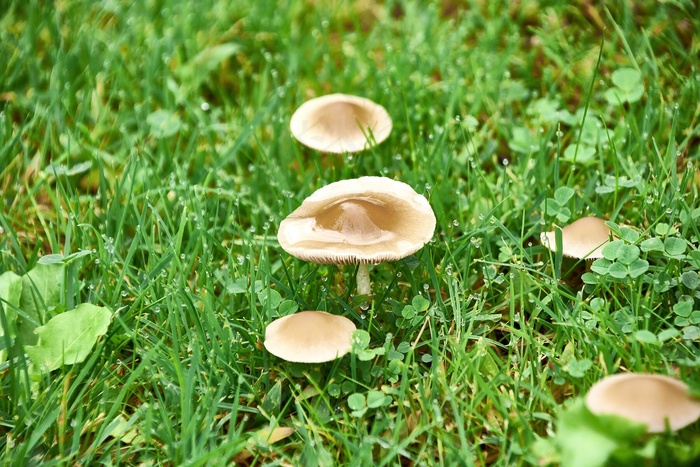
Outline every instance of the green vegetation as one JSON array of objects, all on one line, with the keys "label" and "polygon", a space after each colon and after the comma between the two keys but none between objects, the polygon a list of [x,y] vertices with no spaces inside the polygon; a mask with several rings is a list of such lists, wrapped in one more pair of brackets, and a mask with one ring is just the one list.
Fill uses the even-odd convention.
[{"label": "green vegetation", "polygon": [[[580,395],[606,374],[627,371],[673,374],[695,388],[700,384],[700,212],[698,166],[700,162],[700,15],[694,2],[513,2],[236,1],[8,0],[0,8],[0,246],[0,323],[0,447],[3,465],[74,464],[214,465],[280,463],[296,465],[387,465],[524,464],[562,460],[569,465],[593,465],[593,456],[568,455],[573,447],[593,451],[602,439],[599,463],[612,454],[619,462],[679,465],[700,456],[700,428],[697,423],[677,433],[640,437],[638,427],[592,418],[580,405]],[[355,268],[310,264],[284,254],[276,240],[277,224],[314,190],[332,181],[376,174],[405,182],[428,199],[438,218],[435,238],[411,258],[370,269],[375,296],[366,311],[355,302]],[[324,155],[297,144],[287,130],[291,114],[303,101],[333,91],[365,96],[385,106],[395,122],[389,140],[359,155]],[[276,317],[308,309],[343,314],[358,325],[353,354],[322,365],[291,364],[269,355],[262,347],[265,326]],[[80,356],[33,370],[20,323],[46,324],[52,318],[86,306],[111,312],[107,329],[96,322]],[[620,238],[593,264],[568,260],[540,245],[539,234],[589,214],[611,220]],[[40,307],[41,290],[22,283],[40,314],[30,315],[16,295],[17,278],[32,274],[47,256],[63,271],[57,299]]]}]

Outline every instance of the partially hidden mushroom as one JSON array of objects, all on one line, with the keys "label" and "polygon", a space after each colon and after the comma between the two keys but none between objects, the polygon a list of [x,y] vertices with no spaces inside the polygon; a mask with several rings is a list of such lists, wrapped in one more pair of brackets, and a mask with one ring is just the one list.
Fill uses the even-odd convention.
[{"label": "partially hidden mushroom", "polygon": [[310,148],[329,153],[341,153],[362,151],[369,148],[374,143],[379,144],[389,136],[392,128],[392,120],[384,107],[366,98],[343,94],[331,94],[309,100],[303,103],[293,114],[290,123],[290,130],[295,139]]},{"label": "partially hidden mushroom", "polygon": [[636,422],[646,424],[648,433],[665,432],[667,425],[670,430],[676,431],[696,421],[700,416],[700,400],[692,397],[686,384],[672,377],[650,374],[625,373],[609,376],[594,384],[586,395],[585,402],[590,411],[596,414],[617,415]]},{"label": "partially hidden mushroom", "polygon": [[[611,230],[605,224],[605,220],[595,217],[584,217],[562,228],[562,244],[561,249],[563,256],[571,258],[591,260],[597,259],[603,257],[602,252],[604,246],[610,240]],[[555,252],[558,248],[555,231],[541,233],[541,240],[542,244],[551,250]]]},{"label": "partially hidden mushroom", "polygon": [[321,264],[358,264],[357,289],[360,295],[371,295],[368,265],[401,259],[414,253],[421,248],[432,238],[437,223],[432,209],[425,197],[417,193],[407,184],[384,177],[369,176],[335,182],[316,191],[285,219],[281,222],[277,237],[282,248],[290,254],[300,259]]},{"label": "partially hidden mushroom", "polygon": [[353,322],[346,318],[321,311],[304,311],[278,318],[266,327],[264,346],[272,354],[287,361],[303,363],[318,363],[330,361],[341,357],[350,351],[352,346],[351,337],[356,328]]}]

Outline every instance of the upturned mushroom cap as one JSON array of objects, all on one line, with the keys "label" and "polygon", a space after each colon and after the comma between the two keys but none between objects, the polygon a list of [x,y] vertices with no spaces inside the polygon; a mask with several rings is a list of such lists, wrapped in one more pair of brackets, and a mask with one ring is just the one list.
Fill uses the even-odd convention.
[{"label": "upturned mushroom cap", "polygon": [[[564,256],[572,258],[591,260],[603,257],[602,252],[603,248],[610,238],[611,231],[605,224],[605,220],[595,217],[584,217],[563,228],[562,229],[562,252]],[[543,232],[541,235],[541,243],[554,252],[557,249],[555,231],[550,232]]]},{"label": "upturned mushroom cap", "polygon": [[290,123],[290,129],[294,138],[306,146],[323,152],[334,153],[356,152],[365,150],[370,147],[370,132],[374,141],[378,144],[385,140],[390,134],[392,127],[392,121],[385,108],[368,99],[356,96],[341,94],[331,94],[309,100],[302,104],[292,116]]},{"label": "upturned mushroom cap", "polygon": [[678,430],[696,421],[700,416],[700,401],[690,396],[687,385],[677,379],[661,375],[628,373],[609,376],[596,383],[587,394],[585,401],[590,411],[597,414],[609,414],[621,416],[630,420],[648,425],[648,433],[656,433],[666,431],[666,419],[671,430]]},{"label": "upturned mushroom cap", "polygon": [[316,191],[310,196],[280,224],[277,238],[282,248],[290,254],[306,261],[324,264],[366,264],[397,260],[414,253],[432,238],[436,224],[436,218],[426,198],[414,191],[409,185],[384,177],[362,177],[332,183]]},{"label": "upturned mushroom cap", "polygon": [[347,318],[320,311],[303,311],[280,318],[269,324],[266,329],[264,345],[269,352],[278,357],[291,362],[308,363],[318,363],[330,361],[339,358],[349,352],[352,346],[351,338],[356,326]]}]

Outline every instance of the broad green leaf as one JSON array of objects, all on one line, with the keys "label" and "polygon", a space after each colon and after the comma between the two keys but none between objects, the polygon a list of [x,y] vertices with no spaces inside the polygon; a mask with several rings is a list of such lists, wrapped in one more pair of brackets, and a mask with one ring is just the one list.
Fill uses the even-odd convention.
[{"label": "broad green leaf", "polygon": [[365,350],[368,346],[370,342],[370,336],[367,331],[358,329],[353,332],[352,337],[352,351],[355,353]]},{"label": "broad green leaf", "polygon": [[690,340],[700,340],[700,327],[696,326],[692,325],[694,326],[687,326],[687,327],[683,329],[683,339]]},{"label": "broad green leaf", "polygon": [[209,77],[209,74],[222,64],[223,62],[241,49],[241,45],[236,43],[229,42],[217,45],[204,49],[183,65],[177,68],[175,72],[182,82],[192,87],[197,87]]},{"label": "broad green leaf", "polygon": [[57,306],[61,304],[61,295],[64,290],[64,279],[65,265],[61,263],[55,263],[47,264],[37,263],[29,272],[22,276],[22,292],[20,303],[20,309],[28,317],[18,316],[17,325],[18,335],[22,340],[22,345],[34,345],[38,339],[34,333],[35,328],[45,323],[52,317]]},{"label": "broad green leaf", "polygon": [[636,69],[630,68],[621,68],[614,71],[611,77],[613,84],[621,89],[629,92],[635,89],[641,85],[641,75]]},{"label": "broad green leaf", "polygon": [[664,245],[661,239],[657,237],[651,237],[651,238],[644,240],[640,245],[641,250],[645,252],[654,251],[664,251]]},{"label": "broad green leaf", "polygon": [[430,304],[429,300],[425,299],[425,298],[419,295],[416,295],[412,300],[412,305],[414,309],[418,312],[423,312],[427,310],[428,310]]},{"label": "broad green leaf", "polygon": [[608,461],[615,451],[628,446],[645,434],[647,426],[632,422],[621,417],[609,415],[596,415],[590,412],[585,405],[583,400],[578,400],[561,414],[558,421],[555,440],[561,455],[561,467],[595,467],[607,465]]},{"label": "broad green leaf", "polygon": [[565,160],[582,164],[586,164],[594,160],[594,157],[596,153],[596,148],[589,146],[579,145],[577,150],[577,146],[574,144],[567,146],[563,153],[563,159]]},{"label": "broad green leaf", "polygon": [[677,315],[685,318],[689,317],[692,312],[693,306],[693,302],[681,301],[683,302],[676,303],[673,307],[673,312]]},{"label": "broad green leaf", "polygon": [[363,409],[365,406],[365,395],[358,393],[354,393],[349,396],[347,401],[349,409],[356,411]]},{"label": "broad green leaf", "polygon": [[700,311],[693,311],[689,317],[689,323],[695,325],[700,324]]},{"label": "broad green leaf", "polygon": [[680,331],[674,328],[669,328],[660,332],[657,337],[660,342],[666,342],[666,341],[674,338],[680,335]]},{"label": "broad green leaf", "polygon": [[298,304],[292,300],[285,300],[280,303],[278,310],[280,316],[284,316],[289,315],[295,313],[298,309]]},{"label": "broad green leaf", "polygon": [[248,286],[248,282],[246,277],[238,277],[235,281],[231,281],[227,283],[226,288],[227,292],[233,294],[238,294],[247,292]]},{"label": "broad green leaf", "polygon": [[687,244],[685,240],[681,238],[675,237],[668,237],[664,239],[664,244],[665,250],[669,255],[674,256],[680,256],[684,254],[686,250]]},{"label": "broad green leaf", "polygon": [[700,287],[700,277],[696,271],[685,271],[681,276],[681,281],[688,289],[694,290]]},{"label": "broad green leaf", "polygon": [[613,277],[619,279],[624,279],[629,275],[628,271],[628,267],[618,262],[613,262],[608,269],[608,274]]},{"label": "broad green leaf", "polygon": [[592,361],[589,359],[583,359],[579,360],[574,357],[565,368],[565,371],[571,375],[572,377],[579,378],[583,377],[585,373],[592,365]]},{"label": "broad green leaf", "polygon": [[[0,275],[0,302],[1,311],[4,315],[5,320],[0,322],[0,338],[5,335],[5,324],[7,324],[9,331],[7,335],[12,339],[15,337],[14,332],[17,316],[17,308],[19,308],[22,289],[22,278],[10,270]],[[4,362],[7,357],[5,349],[0,350],[0,363]]]},{"label": "broad green leaf", "polygon": [[634,335],[636,340],[643,343],[650,344],[658,344],[659,341],[656,335],[650,331],[646,330],[638,330]]},{"label": "broad green leaf", "polygon": [[662,236],[662,237],[671,234],[671,230],[672,228],[669,224],[661,222],[657,223],[654,229],[657,235]]},{"label": "broad green leaf", "polygon": [[638,247],[634,245],[622,245],[617,251],[616,256],[616,260],[625,265],[631,265],[635,260],[639,258],[640,252]]},{"label": "broad green leaf", "polygon": [[600,258],[596,260],[591,264],[591,270],[597,274],[604,275],[608,273],[611,264],[612,264],[610,260],[604,258]]},{"label": "broad green leaf", "polygon": [[411,319],[416,316],[416,311],[412,305],[406,305],[403,309],[401,313],[401,316],[405,319]]},{"label": "broad green leaf", "polygon": [[629,270],[629,276],[634,279],[645,273],[649,268],[649,264],[646,260],[638,259],[628,266]]},{"label": "broad green leaf", "polygon": [[640,235],[637,231],[632,229],[628,227],[621,227],[619,231],[619,235],[621,239],[628,243],[634,243],[638,240]]},{"label": "broad green leaf", "polygon": [[554,196],[555,201],[561,206],[564,206],[572,198],[575,193],[574,189],[567,186],[562,186],[555,191]]},{"label": "broad green leaf", "polygon": [[609,242],[603,247],[602,252],[603,256],[607,259],[611,261],[615,260],[617,258],[618,250],[624,246],[624,241],[620,240],[615,240],[610,242]]},{"label": "broad green leaf", "polygon": [[370,390],[367,395],[367,407],[372,408],[377,408],[385,406],[391,403],[391,397],[387,395],[380,391],[374,390]]},{"label": "broad green leaf", "polygon": [[147,116],[146,120],[150,127],[151,134],[156,138],[162,138],[169,137],[177,133],[181,129],[182,124],[180,117],[174,113],[164,109],[160,109],[153,112]]},{"label": "broad green leaf", "polygon": [[264,290],[257,293],[258,299],[264,307],[268,307],[272,309],[276,309],[280,304],[282,300],[280,293],[273,289],[268,288],[267,290]]},{"label": "broad green leaf", "polygon": [[38,339],[38,344],[34,346],[26,346],[25,350],[33,362],[35,370],[42,373],[51,371],[59,368],[63,365],[70,365],[84,361],[94,346],[98,338],[106,333],[111,320],[111,313],[109,309],[89,304],[82,304],[74,309],[60,314],[52,318],[44,325],[35,329]]}]

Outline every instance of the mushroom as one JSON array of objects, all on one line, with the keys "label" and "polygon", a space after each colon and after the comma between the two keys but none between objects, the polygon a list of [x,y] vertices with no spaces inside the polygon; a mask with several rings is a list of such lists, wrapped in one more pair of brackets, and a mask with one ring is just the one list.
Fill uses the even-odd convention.
[{"label": "mushroom", "polygon": [[335,182],[316,191],[285,219],[281,222],[277,237],[282,248],[291,255],[306,261],[323,264],[358,264],[357,283],[358,295],[371,295],[368,264],[398,260],[414,253],[432,238],[436,224],[436,218],[426,198],[416,192],[407,184],[384,177],[369,176]]},{"label": "mushroom", "polygon": [[[611,231],[605,224],[605,220],[595,217],[585,217],[575,221],[562,229],[562,252],[564,256],[572,258],[591,260],[603,257],[602,252],[603,248],[610,238]],[[551,232],[543,232],[541,235],[541,243],[554,252],[557,250],[555,230]]]},{"label": "mushroom", "polygon": [[675,378],[660,375],[627,373],[609,376],[593,385],[585,398],[585,402],[590,411],[596,414],[608,414],[617,415],[639,423],[646,424],[648,433],[664,432],[666,428],[666,422],[671,430],[678,430],[696,421],[700,416],[700,400],[693,398],[689,393],[688,386]]},{"label": "mushroom", "polygon": [[372,140],[378,144],[385,140],[390,134],[392,127],[392,121],[385,108],[366,98],[343,94],[331,94],[309,100],[303,103],[293,114],[290,123],[290,129],[293,136],[301,143],[313,149],[331,153],[359,152],[371,146]]},{"label": "mushroom", "polygon": [[303,363],[318,363],[330,361],[339,358],[349,352],[352,346],[351,338],[356,326],[347,318],[320,311],[303,311],[277,319],[266,327],[264,346],[272,354],[287,361]]}]

